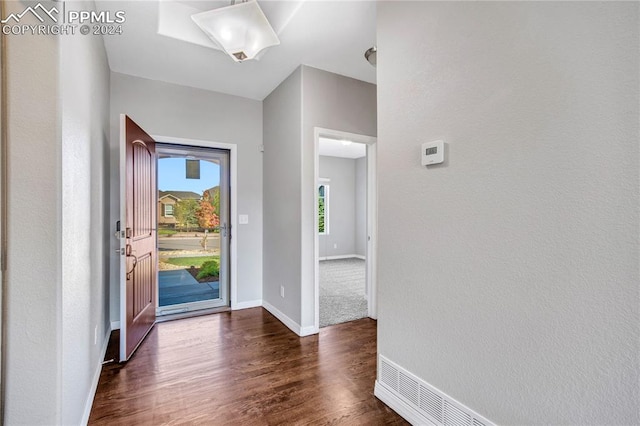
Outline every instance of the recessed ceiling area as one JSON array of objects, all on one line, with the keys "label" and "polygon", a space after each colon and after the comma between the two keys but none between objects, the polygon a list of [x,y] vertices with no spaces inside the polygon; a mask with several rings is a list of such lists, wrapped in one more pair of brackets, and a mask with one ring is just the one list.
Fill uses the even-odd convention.
[{"label": "recessed ceiling area", "polygon": [[122,35],[103,36],[110,67],[114,72],[255,99],[262,100],[301,64],[376,84],[376,71],[364,58],[364,52],[376,43],[376,5],[374,1],[259,1],[260,6],[280,39],[280,45],[268,48],[260,59],[236,63],[225,53],[219,50],[191,19],[191,14],[230,5],[229,1],[178,1],[170,0],[156,1],[116,1],[100,0],[95,3],[98,10],[113,11],[123,10],[126,14]]},{"label": "recessed ceiling area", "polygon": [[366,145],[361,143],[356,143],[351,141],[331,139],[320,137],[319,140],[319,155],[352,159],[358,159],[366,156]]}]

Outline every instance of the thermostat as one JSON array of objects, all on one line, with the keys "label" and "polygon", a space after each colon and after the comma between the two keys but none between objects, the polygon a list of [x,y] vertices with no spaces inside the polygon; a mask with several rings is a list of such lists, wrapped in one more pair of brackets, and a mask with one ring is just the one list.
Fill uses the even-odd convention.
[{"label": "thermostat", "polygon": [[442,163],[444,160],[444,143],[441,139],[437,141],[422,143],[422,147],[421,162],[423,166],[424,166]]}]

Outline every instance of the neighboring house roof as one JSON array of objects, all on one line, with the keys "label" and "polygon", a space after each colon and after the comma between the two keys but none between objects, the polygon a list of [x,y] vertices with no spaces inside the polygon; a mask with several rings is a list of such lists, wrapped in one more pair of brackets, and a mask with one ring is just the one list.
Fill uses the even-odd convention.
[{"label": "neighboring house roof", "polygon": [[171,191],[159,191],[159,199],[170,196],[174,198],[179,201],[180,200],[188,200],[192,199],[195,200],[199,200],[203,197],[199,194],[191,191],[175,191],[169,190]]}]

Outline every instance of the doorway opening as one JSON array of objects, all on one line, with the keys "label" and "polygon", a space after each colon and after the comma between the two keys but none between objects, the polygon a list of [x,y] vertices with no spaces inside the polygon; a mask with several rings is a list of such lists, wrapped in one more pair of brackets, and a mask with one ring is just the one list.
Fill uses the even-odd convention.
[{"label": "doorway opening", "polygon": [[323,327],[365,317],[376,318],[375,284],[376,280],[376,196],[375,168],[376,164],[376,138],[333,130],[315,128],[315,189],[316,193],[315,224],[315,277],[316,327]]},{"label": "doorway opening", "polygon": [[158,293],[157,316],[180,314],[205,309],[225,307],[229,306],[230,224],[230,156],[229,150],[157,143],[157,231]]}]

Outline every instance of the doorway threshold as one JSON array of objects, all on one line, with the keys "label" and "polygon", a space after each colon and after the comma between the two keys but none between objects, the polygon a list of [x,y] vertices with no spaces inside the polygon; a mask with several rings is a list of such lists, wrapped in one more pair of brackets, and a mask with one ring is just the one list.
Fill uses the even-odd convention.
[{"label": "doorway threshold", "polygon": [[161,316],[157,316],[156,323],[158,323],[175,320],[195,317],[199,316],[212,314],[225,312],[229,312],[232,310],[227,306],[220,307],[186,311],[183,309],[176,309],[176,313],[168,313]]}]

